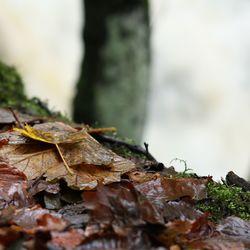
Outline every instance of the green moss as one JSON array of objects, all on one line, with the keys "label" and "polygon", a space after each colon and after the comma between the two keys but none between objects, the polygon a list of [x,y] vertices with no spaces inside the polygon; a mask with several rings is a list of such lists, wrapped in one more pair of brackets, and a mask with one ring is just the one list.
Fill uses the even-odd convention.
[{"label": "green moss", "polygon": [[27,98],[24,91],[24,85],[21,77],[18,73],[15,68],[7,65],[1,62],[0,63],[0,107],[10,107],[19,110],[19,111],[33,115],[44,116],[61,116],[61,114],[57,112],[53,112],[49,110],[46,103],[43,102],[37,98]]},{"label": "green moss", "polygon": [[175,178],[189,178],[194,177],[194,178],[198,176],[194,173],[193,174],[193,169],[189,168],[188,167],[186,161],[182,159],[177,158],[173,158],[175,159],[171,160],[170,164],[172,164],[172,167],[176,168],[175,167],[172,163],[176,161],[177,161],[182,164],[184,165],[184,170],[182,172],[178,172],[175,176]]},{"label": "green moss", "polygon": [[196,206],[203,211],[211,212],[211,220],[217,221],[227,216],[233,215],[241,218],[250,220],[250,191],[246,192],[242,190],[243,189],[238,187],[232,186],[227,186],[226,184],[222,184],[214,182],[209,182],[207,186],[208,199],[199,202]]},{"label": "green moss", "polygon": [[123,145],[117,145],[115,144],[110,147],[112,151],[113,151],[119,155],[125,158],[130,159],[138,158],[139,159],[146,159],[146,156],[142,154],[137,153],[131,150],[127,147]]}]

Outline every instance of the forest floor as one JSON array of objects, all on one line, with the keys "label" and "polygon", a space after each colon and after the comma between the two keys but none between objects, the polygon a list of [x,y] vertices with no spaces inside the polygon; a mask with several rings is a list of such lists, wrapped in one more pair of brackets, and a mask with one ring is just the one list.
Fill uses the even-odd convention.
[{"label": "forest floor", "polygon": [[151,155],[147,144],[142,147],[120,139],[113,134],[114,128],[93,128],[80,124],[70,123],[58,118],[32,116],[13,110],[1,108],[0,113],[0,249],[139,249],[177,250],[182,249],[250,249],[250,183],[230,171],[222,183],[214,182],[212,176],[199,177],[186,168],[180,174],[171,166],[164,166]]}]

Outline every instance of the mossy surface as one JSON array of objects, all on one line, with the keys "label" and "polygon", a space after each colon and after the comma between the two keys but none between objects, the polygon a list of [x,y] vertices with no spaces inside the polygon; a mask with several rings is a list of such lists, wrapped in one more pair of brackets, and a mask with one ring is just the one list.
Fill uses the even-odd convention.
[{"label": "mossy surface", "polygon": [[208,182],[207,187],[208,199],[201,201],[196,205],[200,210],[204,211],[209,212],[212,220],[217,221],[228,216],[232,215],[237,216],[241,218],[250,220],[250,192],[243,191],[242,188],[214,182]]},{"label": "mossy surface", "polygon": [[33,115],[44,116],[60,116],[59,112],[54,112],[50,111],[46,104],[36,97],[32,98],[27,98],[24,89],[24,85],[21,77],[18,73],[15,68],[7,65],[1,62],[0,63],[0,107],[10,108],[9,107],[19,110],[19,111]]},{"label": "mossy surface", "polygon": [[115,144],[113,145],[109,145],[109,148],[116,153],[121,156],[128,159],[138,158],[139,159],[145,159],[146,161],[146,156],[142,154],[138,153],[135,152],[131,150],[127,147],[123,145],[119,145]]}]

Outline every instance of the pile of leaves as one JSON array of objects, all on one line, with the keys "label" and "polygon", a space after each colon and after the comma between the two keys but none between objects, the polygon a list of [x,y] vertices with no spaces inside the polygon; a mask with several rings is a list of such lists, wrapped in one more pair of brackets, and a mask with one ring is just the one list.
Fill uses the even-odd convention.
[{"label": "pile of leaves", "polygon": [[186,249],[232,249],[237,250],[250,248],[250,196],[249,183],[231,172],[224,184],[215,183],[211,176],[199,177],[194,174],[177,173],[172,166],[168,168],[156,161],[148,151],[148,145],[145,144],[145,149],[103,134],[106,129],[94,129],[78,124],[67,124],[47,118],[35,117],[0,108],[0,249],[76,249],[80,250],[95,249],[149,249],[160,250],[169,249],[173,250]]}]

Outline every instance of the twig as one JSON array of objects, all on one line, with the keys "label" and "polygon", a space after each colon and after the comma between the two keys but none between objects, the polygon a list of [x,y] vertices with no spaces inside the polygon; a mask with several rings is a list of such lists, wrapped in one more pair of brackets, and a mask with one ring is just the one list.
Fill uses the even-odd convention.
[{"label": "twig", "polygon": [[133,152],[145,155],[147,159],[153,161],[157,162],[157,160],[149,153],[148,148],[148,144],[146,143],[144,143],[145,147],[145,149],[138,145],[130,144],[119,139],[112,137],[104,135],[100,135],[100,134],[98,135],[94,135],[94,136],[97,140],[99,139],[101,141],[124,146],[131,150]]},{"label": "twig", "polygon": [[21,128],[25,128],[24,127],[22,123],[18,117],[18,116],[14,110],[10,107],[9,108],[9,109],[13,116],[15,120],[17,125]]}]

